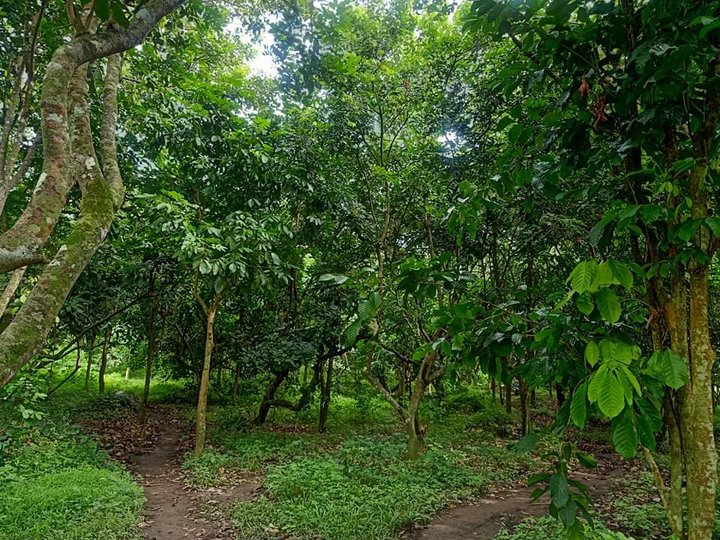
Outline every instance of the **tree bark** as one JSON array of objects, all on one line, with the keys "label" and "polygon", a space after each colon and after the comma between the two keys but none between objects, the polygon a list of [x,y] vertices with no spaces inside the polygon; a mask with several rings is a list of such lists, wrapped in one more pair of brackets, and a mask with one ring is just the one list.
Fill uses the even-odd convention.
[{"label": "tree bark", "polygon": [[146,414],[149,401],[149,396],[152,374],[152,369],[154,364],[157,347],[156,330],[156,315],[159,298],[154,283],[155,276],[153,274],[150,279],[151,283],[151,300],[147,323],[147,334],[148,340],[143,395],[139,415],[139,421],[144,422],[146,418]]},{"label": "tree bark", "polygon": [[321,381],[321,395],[319,415],[319,431],[322,433],[326,432],[331,396],[331,390],[334,362],[334,357],[330,356],[327,360],[327,365],[325,369],[325,375]]},{"label": "tree bark", "polygon": [[[70,82],[77,69],[92,60],[110,56],[104,84],[103,133],[114,132],[117,107],[116,95],[120,72],[120,60],[117,54],[139,44],[160,19],[181,5],[184,0],[150,0],[141,7],[125,29],[114,28],[102,33],[80,35],[57,49],[47,67],[41,93],[40,111],[44,154],[43,170],[28,206],[12,228],[0,235],[0,272],[7,272],[45,259],[38,252],[52,232],[65,205],[67,194],[74,182],[71,157],[78,153],[70,144],[68,105]],[[110,153],[104,156],[103,173],[92,155],[86,155],[86,167],[94,172],[84,188],[80,205],[80,216],[41,275],[16,316],[0,336],[0,386],[6,384],[42,345],[71,288],[106,235],[122,195],[117,164]],[[92,148],[91,140],[82,143]],[[103,148],[110,145],[104,140]]]},{"label": "tree bark", "polygon": [[85,389],[88,390],[90,386],[90,382],[93,360],[96,337],[96,335],[93,331],[89,336],[86,337],[87,347],[87,361],[85,383]]},{"label": "tree bark", "polygon": [[98,386],[99,394],[104,394],[105,390],[105,374],[109,357],[109,349],[111,334],[112,332],[109,326],[105,331],[102,353],[101,358],[101,362],[99,368],[98,382]]},{"label": "tree bark", "polygon": [[254,425],[259,426],[264,425],[267,419],[267,417],[272,406],[271,404],[274,399],[276,393],[280,386],[288,376],[289,372],[288,370],[275,373],[275,376],[267,388],[260,406],[259,411],[253,422]]},{"label": "tree bark", "polygon": [[529,401],[530,395],[528,384],[521,378],[519,378],[519,393],[520,397],[519,404],[519,409],[521,417],[521,424],[522,434],[525,435],[529,433],[531,429],[531,424],[530,405]]},{"label": "tree bark", "polygon": [[217,308],[214,304],[210,304],[206,311],[206,334],[203,367],[200,383],[196,420],[195,456],[202,455],[206,442],[206,413],[209,388],[210,372],[211,362],[214,345],[214,322]]}]

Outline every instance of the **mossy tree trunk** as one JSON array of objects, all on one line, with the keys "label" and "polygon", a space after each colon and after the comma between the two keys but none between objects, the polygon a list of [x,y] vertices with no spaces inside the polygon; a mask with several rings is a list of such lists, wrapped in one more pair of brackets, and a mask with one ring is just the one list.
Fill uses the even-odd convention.
[{"label": "mossy tree trunk", "polygon": [[[120,53],[139,44],[160,19],[180,6],[184,0],[149,0],[139,9],[126,28],[112,28],[99,33],[84,32],[58,48],[47,66],[41,92],[40,109],[44,158],[42,172],[28,204],[19,218],[11,228],[0,235],[0,272],[10,272],[45,260],[40,251],[53,231],[66,203],[68,192],[76,182],[80,183],[82,194],[79,217],[53,257],[39,276],[22,307],[0,336],[0,385],[6,385],[43,345],[52,325],[74,283],[106,236],[115,213],[123,198],[123,188],[116,156],[117,89],[120,76]],[[103,102],[101,130],[102,171],[95,153],[92,135],[85,127],[90,125],[87,103],[85,67],[89,62],[108,57],[107,69],[103,87]],[[74,166],[78,162],[86,165],[80,179]],[[71,83],[84,77],[84,85]]]}]

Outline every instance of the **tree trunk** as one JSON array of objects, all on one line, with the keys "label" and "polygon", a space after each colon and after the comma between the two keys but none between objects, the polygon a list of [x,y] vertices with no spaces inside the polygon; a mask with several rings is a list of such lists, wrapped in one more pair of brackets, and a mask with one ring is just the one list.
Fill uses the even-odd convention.
[{"label": "tree trunk", "polygon": [[151,275],[151,290],[150,292],[151,300],[147,323],[147,339],[148,337],[144,386],[142,400],[139,413],[139,421],[144,422],[146,418],[152,374],[152,370],[155,358],[157,346],[156,333],[156,314],[159,298],[155,290],[154,281],[154,275]]},{"label": "tree trunk", "polygon": [[520,378],[519,381],[519,392],[520,396],[519,407],[521,418],[521,422],[522,434],[525,435],[529,433],[531,429],[530,403],[529,402],[530,394],[528,386],[524,379]]},{"label": "tree trunk", "polygon": [[327,361],[326,374],[321,381],[321,395],[319,417],[319,431],[322,433],[326,432],[327,428],[327,422],[329,411],[331,396],[331,388],[334,363],[334,357],[330,356]]},{"label": "tree trunk", "polygon": [[512,412],[512,396],[513,390],[512,385],[512,381],[505,385],[505,408],[508,413]]},{"label": "tree trunk", "polygon": [[286,370],[277,373],[267,388],[260,406],[259,411],[253,422],[257,427],[265,424],[267,417],[272,406],[272,402],[278,389],[288,376],[289,372],[290,371]]},{"label": "tree trunk", "polygon": [[86,338],[87,346],[87,363],[85,381],[85,389],[89,391],[94,351],[96,338],[96,334],[93,332]]},{"label": "tree trunk", "polygon": [[408,459],[415,460],[419,458],[423,453],[425,449],[425,434],[419,421],[419,415],[417,410],[413,411],[411,410],[405,421],[406,429],[408,437],[407,452]]},{"label": "tree trunk", "polygon": [[431,354],[425,356],[419,370],[410,396],[410,400],[405,418],[405,424],[408,437],[407,455],[410,460],[418,459],[425,449],[425,429],[423,429],[419,421],[419,408],[427,385],[430,378],[430,371],[436,358],[436,354]]},{"label": "tree trunk", "polygon": [[717,484],[717,457],[714,437],[712,407],[712,371],[715,355],[711,345],[708,321],[708,296],[709,274],[707,265],[703,265],[697,268],[691,268],[690,277],[689,321],[690,369],[690,382],[686,386],[681,405],[681,436],[685,452],[686,489],[688,506],[688,540],[704,540],[712,537],[715,520],[715,500]]},{"label": "tree trunk", "polygon": [[[73,285],[107,235],[115,212],[123,199],[123,190],[115,153],[115,140],[117,109],[117,90],[120,73],[120,53],[139,44],[160,19],[181,5],[183,0],[151,0],[142,6],[126,28],[117,28],[98,34],[84,33],[63,44],[54,52],[46,70],[41,92],[40,111],[43,146],[43,169],[27,206],[12,228],[0,234],[0,271],[7,272],[45,260],[38,253],[52,233],[65,207],[68,193],[77,179],[72,168],[81,153],[85,159],[87,177],[83,179],[79,216],[64,239],[58,239],[59,247],[52,261],[45,267],[16,316],[0,336],[0,387],[11,380],[42,346]],[[69,114],[71,82],[76,72],[91,61],[108,56],[108,66],[104,82],[102,124],[101,130],[103,167],[101,171],[93,149],[92,136],[71,147]],[[89,111],[81,119],[89,124]]]},{"label": "tree trunk", "polygon": [[240,377],[241,370],[241,366],[240,362],[237,362],[235,368],[234,372],[234,376],[232,390],[232,399],[234,403],[237,402],[238,393]]},{"label": "tree trunk", "polygon": [[196,420],[196,429],[195,456],[201,456],[204,450],[206,441],[206,417],[207,401],[209,389],[210,369],[212,356],[212,352],[214,347],[214,323],[216,312],[216,306],[210,305],[206,311],[206,336],[205,343],[203,367],[199,391]]},{"label": "tree trunk", "polygon": [[111,329],[109,327],[105,329],[104,339],[98,378],[98,390],[100,394],[104,394],[105,390],[105,374],[107,366],[108,360],[108,356],[111,333]]}]

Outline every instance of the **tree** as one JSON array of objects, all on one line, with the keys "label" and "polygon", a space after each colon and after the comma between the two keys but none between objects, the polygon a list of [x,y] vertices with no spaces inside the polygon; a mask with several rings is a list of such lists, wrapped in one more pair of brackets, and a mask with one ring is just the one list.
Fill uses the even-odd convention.
[{"label": "tree", "polygon": [[[712,372],[715,356],[710,340],[708,317],[708,267],[715,251],[717,230],[712,212],[712,172],[709,165],[714,153],[720,95],[717,91],[718,37],[714,24],[718,6],[713,2],[673,3],[627,1],[599,4],[588,8],[572,1],[553,2],[543,10],[525,3],[515,7],[490,1],[475,2],[469,25],[477,29],[486,22],[510,38],[526,57],[540,65],[534,76],[554,86],[564,111],[560,120],[547,126],[558,142],[557,159],[546,168],[544,180],[558,185],[564,167],[571,167],[572,174],[601,178],[601,186],[617,194],[589,236],[601,253],[611,252],[610,237],[621,238],[628,267],[608,259],[599,264],[591,261],[580,263],[571,276],[578,309],[590,316],[595,308],[611,328],[618,320],[622,310],[612,285],[632,286],[632,273],[641,279],[640,292],[648,306],[647,323],[653,334],[647,369],[666,384],[663,400],[671,451],[671,476],[669,488],[659,484],[674,535],[690,539],[709,538],[712,534],[717,471],[712,426]],[[650,448],[655,446],[629,396],[611,405],[621,387],[613,362],[623,362],[628,349],[621,347],[614,352],[601,350],[599,364],[587,389],[590,400],[602,399],[600,409],[613,420],[614,437],[622,454],[633,455],[637,441]],[[610,329],[610,343],[621,343],[616,329]],[[639,353],[632,353],[626,360],[641,364]],[[510,82],[517,88],[525,74]],[[687,492],[682,492],[682,476],[686,476]],[[684,498],[688,506],[684,519]]]},{"label": "tree", "polygon": [[[160,19],[180,6],[183,0],[152,0],[143,5],[124,28],[115,23],[108,23],[106,28],[94,34],[95,18],[92,13],[78,13],[70,3],[71,22],[75,25],[78,35],[55,51],[47,67],[41,91],[40,109],[44,160],[37,186],[25,210],[12,227],[0,235],[0,271],[9,272],[44,260],[40,251],[52,232],[66,203],[68,192],[77,182],[82,191],[80,216],[54,257],[47,265],[13,321],[3,330],[0,351],[0,383],[6,384],[41,346],[72,286],[106,235],[115,212],[123,199],[123,187],[116,156],[115,135],[117,112],[117,94],[120,75],[120,53],[139,44]],[[100,131],[102,168],[95,153],[88,104],[87,66],[89,62],[108,57],[103,90],[103,119]]]}]

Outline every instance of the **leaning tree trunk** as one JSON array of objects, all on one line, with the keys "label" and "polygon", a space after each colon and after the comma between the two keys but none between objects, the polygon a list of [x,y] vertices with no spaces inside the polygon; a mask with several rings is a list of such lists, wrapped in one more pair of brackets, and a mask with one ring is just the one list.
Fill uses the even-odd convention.
[{"label": "leaning tree trunk", "polygon": [[272,402],[274,401],[275,395],[280,386],[289,375],[289,370],[283,370],[283,371],[276,373],[273,379],[268,386],[262,400],[257,416],[254,418],[253,423],[256,426],[261,426],[265,424],[268,415],[272,407]]},{"label": "leaning tree trunk", "polygon": [[196,420],[196,429],[195,456],[201,456],[204,450],[206,441],[206,413],[209,388],[210,372],[211,362],[214,345],[214,323],[217,307],[215,304],[210,304],[205,311],[206,317],[206,334],[203,367],[200,382]]},{"label": "leaning tree trunk", "polygon": [[[53,231],[66,203],[68,193],[76,181],[80,184],[82,195],[79,217],[51,261],[44,269],[15,317],[0,335],[0,387],[11,380],[42,346],[71,288],[107,234],[116,210],[123,199],[123,188],[116,157],[115,140],[117,109],[117,90],[120,74],[120,60],[118,53],[140,44],[160,19],[181,5],[184,0],[149,0],[139,9],[126,28],[115,28],[96,34],[84,32],[57,49],[47,67],[41,91],[40,111],[44,157],[42,173],[28,205],[12,228],[0,235],[0,272],[9,272],[44,260],[40,251]],[[102,171],[95,155],[92,134],[83,129],[90,124],[88,106],[83,107],[77,118],[71,118],[69,113],[71,81],[78,69],[92,61],[108,57],[104,88],[101,133]],[[83,162],[86,166],[79,179],[72,165]],[[78,135],[71,143],[70,128]],[[78,124],[69,128],[71,120]]]}]

